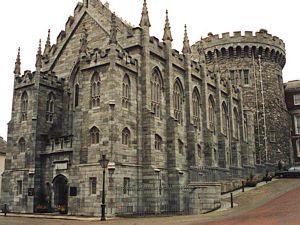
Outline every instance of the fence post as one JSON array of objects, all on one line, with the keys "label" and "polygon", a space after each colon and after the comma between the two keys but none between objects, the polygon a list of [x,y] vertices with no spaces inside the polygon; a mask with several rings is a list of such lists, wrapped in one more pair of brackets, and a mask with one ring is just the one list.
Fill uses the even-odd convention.
[{"label": "fence post", "polygon": [[244,192],[244,181],[242,181],[242,192]]},{"label": "fence post", "polygon": [[233,193],[232,192],[230,193],[231,199],[231,208],[233,208]]},{"label": "fence post", "polygon": [[4,204],[4,210],[3,208],[4,216],[6,216],[7,212],[7,204]]}]

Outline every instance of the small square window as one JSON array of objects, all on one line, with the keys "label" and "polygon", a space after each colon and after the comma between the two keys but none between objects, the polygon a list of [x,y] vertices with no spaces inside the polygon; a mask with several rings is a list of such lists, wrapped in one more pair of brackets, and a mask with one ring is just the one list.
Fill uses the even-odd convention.
[{"label": "small square window", "polygon": [[97,180],[96,177],[90,177],[89,179],[90,195],[95,195],[96,193],[97,184]]},{"label": "small square window", "polygon": [[17,183],[17,195],[22,195],[23,185],[21,180],[18,180]]},{"label": "small square window", "polygon": [[296,94],[292,97],[294,97],[294,105],[300,105],[300,94]]},{"label": "small square window", "polygon": [[249,70],[243,70],[244,84],[245,85],[249,85],[250,84],[249,81]]},{"label": "small square window", "polygon": [[270,142],[276,142],[276,132],[275,131],[271,131],[270,134]]},{"label": "small square window", "polygon": [[296,116],[295,117],[295,132],[296,134],[300,134],[300,115]]},{"label": "small square window", "polygon": [[130,178],[126,177],[124,177],[123,182],[123,194],[129,194],[130,184]]}]

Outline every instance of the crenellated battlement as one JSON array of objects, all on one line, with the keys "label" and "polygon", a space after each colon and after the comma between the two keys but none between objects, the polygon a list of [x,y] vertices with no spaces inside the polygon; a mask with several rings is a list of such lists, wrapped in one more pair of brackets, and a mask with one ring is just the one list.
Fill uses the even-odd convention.
[{"label": "crenellated battlement", "polygon": [[56,88],[62,89],[64,84],[64,78],[60,78],[55,75],[55,72],[51,71],[50,71],[46,73],[42,73],[40,76],[40,82],[41,84]]},{"label": "crenellated battlement", "polygon": [[285,51],[285,43],[279,38],[268,33],[268,31],[264,29],[260,29],[260,31],[254,33],[251,31],[245,31],[243,35],[241,31],[234,31],[232,35],[228,32],[222,33],[221,36],[217,34],[208,33],[208,36],[199,41],[194,44],[196,45],[200,43],[201,42],[205,44],[203,45],[220,45],[228,43],[252,43],[250,42],[257,43],[262,43],[274,46],[275,47],[279,48],[283,51]]},{"label": "crenellated battlement", "polygon": [[215,60],[224,60],[236,58],[257,58],[261,57],[261,59],[268,60],[272,62],[277,63],[283,68],[286,62],[285,51],[285,46],[282,40],[277,37],[278,36],[273,36],[263,29],[262,29],[254,34],[247,30],[243,36],[240,31],[233,32],[233,36],[228,33],[223,33],[221,39],[218,35],[214,35],[210,32],[207,37],[199,41],[191,47],[194,55],[198,55],[204,50],[205,58],[208,63],[212,62]]},{"label": "crenellated battlement", "polygon": [[151,36],[149,40],[150,44],[156,48],[163,49],[164,47],[164,46],[163,42],[160,42],[160,40],[154,36]]},{"label": "crenellated battlement", "polygon": [[34,79],[33,79],[35,75],[35,72],[31,72],[30,70],[25,70],[23,74],[19,76],[15,76],[15,80],[16,80],[15,84],[15,88],[20,88],[34,83]]},{"label": "crenellated battlement", "polygon": [[135,59],[131,56],[128,54],[128,52],[122,50],[116,49],[117,54],[117,58],[119,59],[120,64],[124,66],[125,67],[127,67],[136,72],[137,72],[138,63],[137,59]]}]

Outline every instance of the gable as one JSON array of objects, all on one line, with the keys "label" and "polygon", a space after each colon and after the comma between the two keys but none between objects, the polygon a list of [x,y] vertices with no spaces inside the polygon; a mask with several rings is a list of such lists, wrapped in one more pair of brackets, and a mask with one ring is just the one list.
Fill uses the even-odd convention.
[{"label": "gable", "polygon": [[[101,49],[107,48],[109,41],[109,37],[111,26],[111,11],[100,3],[102,5],[88,8],[78,6],[75,8],[74,17],[69,17],[67,22],[65,31],[63,31],[58,35],[56,44],[52,46],[51,53],[51,58],[49,63],[44,66],[44,71],[51,70],[55,72],[58,77],[68,78],[74,65],[78,60],[81,43],[80,41],[84,32],[84,28],[86,28],[87,36],[87,46],[90,51],[96,48]],[[129,26],[125,24],[117,17],[118,37],[122,36],[128,32]],[[123,46],[118,42],[119,47]]]}]

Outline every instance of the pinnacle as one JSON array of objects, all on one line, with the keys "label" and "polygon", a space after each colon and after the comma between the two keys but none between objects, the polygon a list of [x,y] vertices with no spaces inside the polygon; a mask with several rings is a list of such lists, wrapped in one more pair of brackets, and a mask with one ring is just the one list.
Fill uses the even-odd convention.
[{"label": "pinnacle", "polygon": [[142,27],[149,27],[151,26],[148,14],[147,4],[146,0],[144,0],[142,12],[142,15],[141,20],[139,25]]},{"label": "pinnacle", "polygon": [[20,48],[19,46],[17,56],[15,64],[14,74],[16,75],[20,75],[21,73],[21,69],[20,64],[21,66],[20,52]]},{"label": "pinnacle", "polygon": [[170,25],[168,15],[168,10],[166,10],[166,17],[164,30],[163,41],[173,41],[171,33]]},{"label": "pinnacle", "polygon": [[41,43],[41,39],[39,39],[39,45],[36,57],[36,65],[35,63],[36,68],[41,68],[42,66],[42,56]]},{"label": "pinnacle", "polygon": [[117,30],[116,17],[115,13],[112,13],[111,18],[111,26],[110,35],[109,44],[117,44]]},{"label": "pinnacle", "polygon": [[37,54],[40,55],[41,55],[41,39],[39,39],[39,45]]},{"label": "pinnacle", "polygon": [[50,29],[48,29],[48,34],[47,39],[45,45],[43,56],[45,56],[49,54],[51,48],[50,35]]},{"label": "pinnacle", "polygon": [[185,54],[189,54],[191,53],[191,49],[190,46],[187,32],[187,28],[185,24],[184,29],[184,37],[183,46],[182,53]]}]

